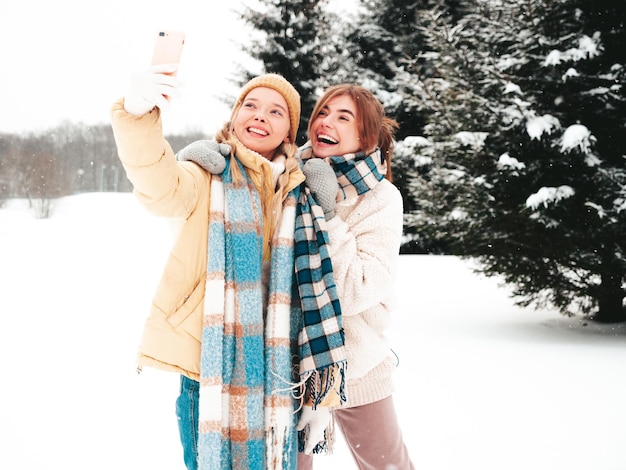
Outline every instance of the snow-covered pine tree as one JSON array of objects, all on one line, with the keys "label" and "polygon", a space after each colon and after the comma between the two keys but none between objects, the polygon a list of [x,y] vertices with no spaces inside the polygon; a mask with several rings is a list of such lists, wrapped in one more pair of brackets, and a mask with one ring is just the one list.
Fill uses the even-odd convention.
[{"label": "snow-covered pine tree", "polygon": [[[407,136],[421,133],[425,120],[419,108],[420,102],[415,96],[414,78],[422,64],[417,61],[418,53],[423,47],[423,40],[417,26],[418,5],[425,2],[399,0],[354,0],[354,9],[355,17],[333,25],[334,33],[331,39],[337,44],[334,48],[337,52],[333,59],[337,65],[331,83],[346,82],[359,84],[371,90],[383,104],[388,115],[397,120],[400,126],[395,138],[402,139]],[[417,207],[412,195],[407,188],[409,181],[405,178],[415,170],[412,157],[404,158],[406,152],[395,152],[393,158],[392,171],[394,184],[399,188],[403,196],[405,211],[411,211]],[[402,248],[402,252],[413,252],[436,251],[436,248],[426,246],[414,236]],[[405,226],[406,231],[411,231],[411,226]]]},{"label": "snow-covered pine tree", "polygon": [[[399,128],[395,138],[399,140],[422,133],[426,110],[416,93],[421,91],[415,86],[416,78],[428,72],[428,63],[419,52],[424,50],[425,42],[420,29],[421,10],[433,5],[444,5],[454,15],[460,14],[458,0],[354,0],[356,17],[333,26],[335,31],[331,38],[336,42],[335,50],[340,54],[332,59],[337,62],[333,80],[361,84],[372,91],[382,102],[388,115],[399,121]],[[409,187],[412,183],[409,176],[420,170],[414,163],[414,153],[400,144],[393,156],[393,181],[402,193],[405,211],[409,213],[414,212],[418,205]],[[402,247],[402,253],[441,252],[443,248],[439,242],[420,237],[410,224],[405,224],[405,232],[409,235]]]},{"label": "snow-covered pine tree", "polygon": [[584,313],[594,320],[609,322],[626,321],[625,296],[626,264],[624,248],[626,237],[626,105],[623,85],[626,80],[624,10],[611,0],[466,0],[463,11],[469,12],[457,22],[434,10],[423,24],[430,48],[424,55],[436,72],[419,79],[416,88],[430,114],[423,138],[407,138],[404,143],[429,171],[412,182],[412,189],[422,206],[411,218],[417,230],[450,244],[456,254],[477,259],[482,273],[501,276],[513,287],[518,305],[553,306],[565,314]]},{"label": "snow-covered pine tree", "polygon": [[394,117],[400,125],[398,136],[414,135],[416,130],[420,130],[424,122],[423,118],[417,110],[417,101],[413,96],[414,88],[411,84],[411,76],[417,63],[410,59],[418,56],[422,40],[416,25],[417,1],[395,0],[360,0],[360,7],[355,21],[342,25],[343,35],[335,35],[343,42],[346,55],[342,61],[341,80],[357,83],[367,87],[382,101],[388,114]]},{"label": "snow-covered pine tree", "polygon": [[[290,80],[302,94],[303,109],[299,143],[303,143],[309,116],[316,100],[324,89],[333,84],[348,82],[360,84],[371,90],[383,103],[388,113],[400,122],[398,138],[419,133],[424,120],[416,110],[416,100],[412,95],[412,71],[407,67],[415,67],[415,61],[410,59],[416,56],[420,44],[415,25],[416,3],[396,0],[353,0],[349,2],[342,0],[322,1],[300,0],[296,1],[260,0],[257,9],[247,8],[241,16],[259,35],[243,48],[253,58],[261,63],[265,71],[277,71]],[[407,172],[402,157],[394,160],[394,178],[405,198],[405,207],[413,207],[409,192],[404,189],[404,176]],[[254,74],[244,70],[240,83],[244,82]]]},{"label": "snow-covered pine tree", "polygon": [[[328,47],[333,45],[328,37],[331,23],[337,22],[331,14],[325,11],[324,7],[329,0],[259,0],[257,8],[247,6],[242,14],[243,20],[249,24],[255,32],[253,39],[242,46],[244,51],[261,63],[265,72],[279,73],[292,83],[301,95],[302,110],[300,127],[296,144],[303,144],[306,140],[306,126],[320,89],[325,86],[325,77],[330,73],[325,67],[326,57],[335,52]],[[244,69],[240,83],[242,84],[257,74]]]}]

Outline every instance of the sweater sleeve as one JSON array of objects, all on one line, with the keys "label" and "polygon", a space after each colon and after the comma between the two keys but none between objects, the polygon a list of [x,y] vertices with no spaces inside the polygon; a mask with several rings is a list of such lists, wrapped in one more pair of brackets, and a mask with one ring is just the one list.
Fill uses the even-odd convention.
[{"label": "sweater sleeve", "polygon": [[196,206],[201,192],[200,186],[209,184],[210,180],[204,171],[192,162],[177,162],[173,150],[163,135],[160,111],[156,108],[142,116],[135,116],[125,112],[121,98],[111,108],[111,123],[119,157],[124,167],[128,178],[133,186],[133,191],[142,205],[155,215],[169,217],[188,217]]},{"label": "sweater sleeve", "polygon": [[328,229],[334,274],[342,309],[342,314],[349,316],[361,313],[378,304],[383,303],[390,298],[393,291],[402,234],[403,216],[402,198],[396,187],[384,180],[374,189],[352,201],[338,204],[336,216],[328,222]]}]

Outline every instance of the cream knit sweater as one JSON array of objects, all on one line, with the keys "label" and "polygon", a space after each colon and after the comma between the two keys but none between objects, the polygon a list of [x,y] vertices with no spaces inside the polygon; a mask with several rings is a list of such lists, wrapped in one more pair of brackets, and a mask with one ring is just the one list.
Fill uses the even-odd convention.
[{"label": "cream knit sweater", "polygon": [[337,203],[336,216],[328,222],[331,256],[335,278],[341,303],[345,334],[348,365],[347,372],[347,408],[376,402],[393,394],[392,375],[396,362],[385,335],[394,307],[394,288],[403,224],[403,207],[400,192],[392,183],[384,179],[371,190],[360,196]]}]

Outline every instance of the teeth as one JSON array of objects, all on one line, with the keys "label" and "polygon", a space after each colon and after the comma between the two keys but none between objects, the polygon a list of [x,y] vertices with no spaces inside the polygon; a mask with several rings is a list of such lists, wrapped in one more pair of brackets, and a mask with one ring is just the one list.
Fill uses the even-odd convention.
[{"label": "teeth", "polygon": [[321,141],[325,143],[332,144],[337,144],[337,140],[332,137],[325,134],[319,134],[317,137],[318,141]]},{"label": "teeth", "polygon": [[247,131],[266,136],[269,133],[261,129],[253,127],[251,127],[247,129],[249,130]]}]

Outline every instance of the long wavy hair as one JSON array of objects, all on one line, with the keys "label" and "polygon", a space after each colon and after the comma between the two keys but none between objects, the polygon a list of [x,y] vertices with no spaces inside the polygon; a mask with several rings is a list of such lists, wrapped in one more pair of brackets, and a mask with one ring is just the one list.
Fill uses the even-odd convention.
[{"label": "long wavy hair", "polygon": [[[283,142],[275,151],[273,156],[282,155],[286,156],[285,165],[285,171],[280,175],[274,188],[269,188],[267,181],[260,189],[261,198],[264,217],[264,245],[266,245],[265,251],[273,239],[275,233],[275,229],[280,223],[282,215],[282,205],[287,196],[285,189],[290,179],[291,173],[295,171],[301,172],[299,164],[295,158],[295,154],[297,150],[297,145],[287,142]],[[227,121],[220,130],[216,133],[215,138],[217,142],[230,144],[231,149],[231,156],[234,156],[238,144],[243,146],[234,133],[233,127],[234,117],[241,103],[238,103],[233,110],[231,120]],[[233,181],[237,182],[241,182],[243,178],[237,165],[231,165],[230,168]]]}]

